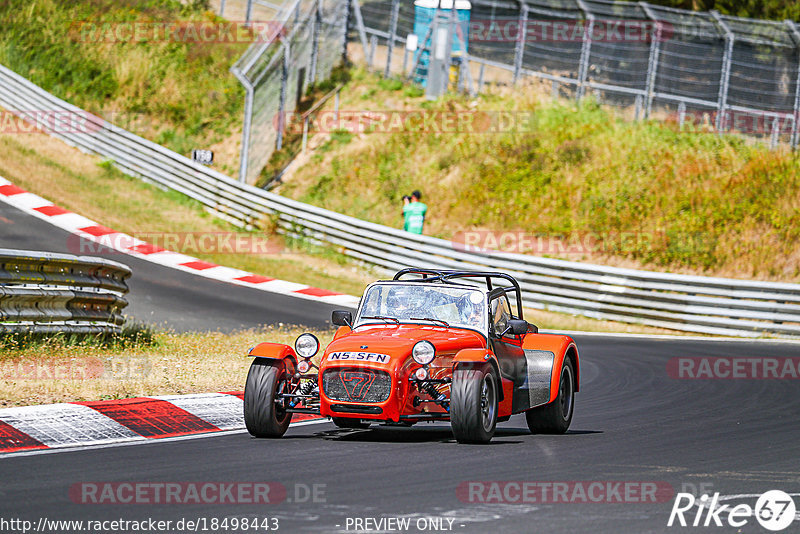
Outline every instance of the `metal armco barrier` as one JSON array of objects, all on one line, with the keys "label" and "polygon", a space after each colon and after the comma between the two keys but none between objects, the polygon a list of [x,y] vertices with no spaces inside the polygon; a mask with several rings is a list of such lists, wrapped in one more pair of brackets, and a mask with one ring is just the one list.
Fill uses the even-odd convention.
[{"label": "metal armco barrier", "polygon": [[521,282],[525,306],[592,317],[700,333],[756,337],[766,333],[786,337],[800,337],[800,284],[775,283],[682,275],[615,268],[518,254],[465,252],[449,241],[410,233],[357,219],[288,199],[242,183],[95,117],[59,99],[4,67],[0,67],[0,105],[25,117],[31,117],[29,110],[62,111],[66,121],[74,113],[86,119],[86,132],[76,132],[69,128],[53,130],[51,134],[84,151],[110,159],[124,172],[160,186],[178,191],[196,200],[223,218],[242,226],[258,226],[261,219],[267,216],[277,217],[282,232],[302,235],[334,246],[345,255],[388,269],[407,267],[498,269],[511,273]]},{"label": "metal armco barrier", "polygon": [[52,253],[5,249],[0,249],[0,332],[20,331],[42,333],[60,332],[69,333],[100,333],[117,331],[124,322],[121,311],[128,303],[122,296],[129,290],[125,280],[131,275],[130,269],[123,264],[99,258]]}]

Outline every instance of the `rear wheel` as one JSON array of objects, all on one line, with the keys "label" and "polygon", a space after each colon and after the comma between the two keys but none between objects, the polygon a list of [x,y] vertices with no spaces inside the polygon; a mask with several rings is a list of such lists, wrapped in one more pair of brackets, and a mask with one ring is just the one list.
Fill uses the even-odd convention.
[{"label": "rear wheel", "polygon": [[366,423],[359,419],[355,419],[338,417],[333,417],[332,420],[335,425],[340,428],[351,429],[365,429],[370,427],[370,423]]},{"label": "rear wheel", "polygon": [[574,365],[571,358],[566,357],[563,364],[559,384],[559,391],[555,400],[546,405],[526,411],[526,420],[531,433],[556,434],[562,434],[566,432],[570,425],[574,409],[575,378]]},{"label": "rear wheel", "polygon": [[498,407],[498,401],[497,378],[494,369],[489,365],[485,365],[478,368],[456,368],[453,373],[451,388],[450,415],[452,431],[458,443],[488,443],[494,435],[497,421]]},{"label": "rear wheel", "polygon": [[293,414],[286,412],[283,402],[276,402],[277,395],[284,392],[287,382],[286,361],[261,360],[257,359],[251,365],[246,382],[244,394],[244,416],[246,427],[251,435],[261,438],[274,438],[283,436],[287,430]]}]

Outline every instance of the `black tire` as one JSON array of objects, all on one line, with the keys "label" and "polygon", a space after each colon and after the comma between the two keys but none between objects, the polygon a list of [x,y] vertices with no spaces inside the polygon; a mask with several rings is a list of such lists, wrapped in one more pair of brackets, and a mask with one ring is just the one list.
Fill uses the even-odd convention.
[{"label": "black tire", "polygon": [[452,432],[459,443],[488,443],[492,438],[495,432],[497,420],[499,391],[496,373],[491,365],[484,365],[478,368],[471,368],[463,367],[455,369],[452,376],[450,410],[450,416]]},{"label": "black tire", "polygon": [[563,363],[559,384],[559,393],[554,401],[545,405],[531,409],[526,412],[526,419],[529,429],[532,433],[551,434],[564,434],[570,426],[574,411],[575,377],[574,365],[571,358],[567,357]]},{"label": "black tire", "polygon": [[366,423],[359,419],[346,418],[340,417],[332,417],[332,421],[337,427],[347,429],[366,429],[370,427],[370,423]]},{"label": "black tire", "polygon": [[280,386],[286,373],[285,372],[285,362],[269,361],[256,359],[252,363],[247,377],[244,394],[244,417],[247,430],[253,436],[259,438],[275,438],[283,436],[287,430],[292,418],[292,414],[287,412],[276,405],[275,400],[276,391]]}]

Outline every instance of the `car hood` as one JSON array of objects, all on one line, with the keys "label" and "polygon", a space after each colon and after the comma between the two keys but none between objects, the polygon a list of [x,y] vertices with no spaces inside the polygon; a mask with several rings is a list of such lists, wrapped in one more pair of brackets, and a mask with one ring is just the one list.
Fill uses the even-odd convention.
[{"label": "car hood", "polygon": [[393,358],[409,356],[415,343],[421,340],[429,340],[435,347],[438,355],[453,354],[459,350],[466,348],[481,348],[486,347],[486,341],[482,334],[475,331],[457,328],[447,328],[430,325],[365,325],[336,339],[329,344],[325,351],[326,356],[333,352],[359,352],[385,354]]}]

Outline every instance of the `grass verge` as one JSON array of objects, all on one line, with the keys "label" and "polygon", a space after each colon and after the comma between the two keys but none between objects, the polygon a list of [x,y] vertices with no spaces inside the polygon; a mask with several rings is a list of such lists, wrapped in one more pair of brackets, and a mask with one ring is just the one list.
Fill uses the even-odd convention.
[{"label": "grass verge", "polygon": [[[248,42],[223,42],[207,30],[216,28],[213,23],[222,21],[211,10],[207,0],[97,0],[77,2],[58,0],[0,0],[0,62],[55,95],[186,156],[195,148],[215,148],[222,172],[234,173],[237,168],[237,142],[241,128],[244,92],[229,69],[247,48]],[[190,32],[167,32],[165,27],[176,23],[187,28],[206,24],[202,38],[193,38]],[[133,23],[138,23],[141,33],[133,34]]]},{"label": "grass verge", "polygon": [[[249,348],[262,341],[269,341],[292,344],[297,336],[305,331],[300,327],[273,327],[263,329],[242,331],[234,334],[211,333],[193,334],[156,333],[152,342],[125,346],[93,343],[68,343],[63,339],[42,340],[16,348],[0,347],[0,405],[5,407],[62,402],[127,398],[141,396],[233,391],[242,391],[251,359],[246,356]],[[332,339],[333,331],[311,331],[325,344]]]}]

